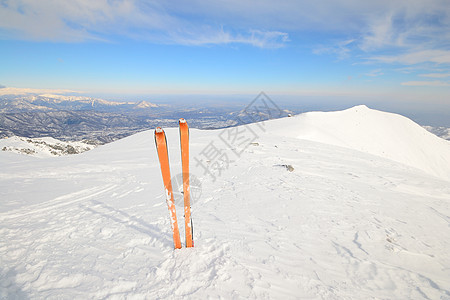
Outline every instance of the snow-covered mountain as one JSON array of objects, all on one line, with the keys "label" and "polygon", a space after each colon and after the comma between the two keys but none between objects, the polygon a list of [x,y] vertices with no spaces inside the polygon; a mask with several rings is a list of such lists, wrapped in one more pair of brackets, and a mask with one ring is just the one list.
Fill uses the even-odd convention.
[{"label": "snow-covered mountain", "polygon": [[[46,158],[38,158],[1,151],[0,156],[0,284],[0,298],[132,298],[141,299],[180,298],[361,299],[444,299],[450,298],[450,216],[450,183],[445,170],[450,146],[405,118],[360,106],[346,111],[329,113],[313,113],[244,126],[209,131],[191,130],[191,172],[200,182],[193,193],[194,248],[174,250],[168,214],[152,131],[142,132],[78,155]],[[172,173],[174,177],[181,172],[178,128],[166,129]],[[177,207],[179,221],[183,218],[182,207]]]},{"label": "snow-covered mountain", "polygon": [[407,118],[400,115],[373,110],[361,105],[343,111],[331,112],[312,112],[303,114],[288,120],[289,124],[284,120],[274,120],[268,126],[272,132],[278,132],[281,125],[288,127],[282,131],[282,135],[300,139],[304,139],[348,148],[372,154],[393,160],[422,170],[428,173],[450,181],[450,142],[438,137]]},{"label": "snow-covered mountain", "polygon": [[53,94],[42,94],[40,95],[4,96],[0,102],[0,113],[14,113],[28,111],[57,111],[64,110],[68,111],[81,110],[94,110],[100,112],[121,112],[139,109],[150,109],[159,107],[158,105],[145,101],[137,102],[124,102],[108,101],[96,98],[81,96],[72,96]]},{"label": "snow-covered mountain", "polygon": [[[243,108],[234,104],[227,106],[192,107],[181,105],[154,104],[146,101],[134,102],[117,102],[87,97],[46,94],[34,95],[4,95],[0,93],[0,138],[15,136],[22,136],[33,138],[47,136],[66,141],[81,140],[90,140],[99,143],[107,143],[158,126],[173,126],[177,124],[180,114],[192,120],[191,127],[196,128],[220,128],[248,122],[250,120],[239,120],[235,114]],[[287,115],[286,111],[278,116]]]},{"label": "snow-covered mountain", "polygon": [[0,139],[0,151],[7,151],[22,154],[30,155],[38,157],[59,156],[77,154],[91,150],[97,146],[94,144],[81,141],[64,142],[50,137],[38,138],[29,138],[13,136],[8,138]]}]

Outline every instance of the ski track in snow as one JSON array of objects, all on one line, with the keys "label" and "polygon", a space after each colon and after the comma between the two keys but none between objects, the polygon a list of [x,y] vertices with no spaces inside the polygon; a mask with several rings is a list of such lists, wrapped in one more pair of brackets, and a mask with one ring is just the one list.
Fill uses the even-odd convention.
[{"label": "ski track in snow", "polygon": [[[195,248],[174,251],[169,219],[153,138],[153,131],[148,131],[74,157],[30,160],[6,155],[0,157],[5,168],[0,171],[1,199],[7,199],[0,212],[0,298],[81,299],[180,299],[185,298],[244,299],[450,299],[450,182],[437,179],[420,171],[392,161],[349,149],[288,137],[282,138],[259,134],[258,144],[247,147],[239,157],[226,147],[222,149],[231,159],[230,165],[215,181],[192,161],[191,170],[203,183],[202,197],[192,204]],[[215,131],[206,132],[191,130],[191,157],[198,156],[211,141],[220,142]],[[167,129],[172,177],[181,169],[178,147],[178,129]],[[184,243],[182,207],[177,207],[181,238]],[[293,173],[279,166],[286,164],[294,166]]]}]

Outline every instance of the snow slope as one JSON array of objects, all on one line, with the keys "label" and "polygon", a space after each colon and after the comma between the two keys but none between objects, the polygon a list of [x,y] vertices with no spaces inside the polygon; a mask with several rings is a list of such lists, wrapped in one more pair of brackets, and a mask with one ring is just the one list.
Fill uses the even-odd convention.
[{"label": "snow slope", "polygon": [[286,126],[287,130],[283,130],[283,135],[345,147],[365,152],[387,158],[422,170],[433,175],[450,181],[450,142],[436,136],[409,119],[400,115],[370,109],[363,104],[343,111],[331,112],[312,112],[299,115],[293,118],[287,125],[285,120],[273,121],[268,127],[278,132],[281,125]]},{"label": "snow slope", "polygon": [[[191,171],[202,183],[202,194],[193,200],[193,213],[195,248],[173,251],[168,214],[152,131],[143,132],[78,155],[46,158],[36,158],[0,151],[0,298],[83,299],[163,299],[241,298],[276,299],[450,299],[450,202],[450,182],[393,160],[343,147],[297,138],[303,116],[215,131],[191,130]],[[178,129],[167,129],[172,175],[181,172]],[[282,165],[291,165],[294,169],[291,173]],[[177,207],[178,217],[182,220],[181,207]]]}]

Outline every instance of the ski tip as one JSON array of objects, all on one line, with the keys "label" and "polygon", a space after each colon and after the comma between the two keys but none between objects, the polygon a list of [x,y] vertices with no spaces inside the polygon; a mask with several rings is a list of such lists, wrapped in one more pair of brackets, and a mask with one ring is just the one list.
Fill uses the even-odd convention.
[{"label": "ski tip", "polygon": [[186,123],[186,120],[184,118],[180,118],[179,121],[179,123]]},{"label": "ski tip", "polygon": [[155,129],[155,133],[163,133],[164,132],[162,128],[160,127],[158,127]]}]

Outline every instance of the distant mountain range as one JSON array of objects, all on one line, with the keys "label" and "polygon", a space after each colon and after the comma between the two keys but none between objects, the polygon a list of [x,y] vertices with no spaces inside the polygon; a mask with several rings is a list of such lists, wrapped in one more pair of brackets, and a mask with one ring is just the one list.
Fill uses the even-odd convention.
[{"label": "distant mountain range", "polygon": [[90,140],[95,143],[104,143],[112,141],[142,130],[149,129],[152,125],[150,119],[164,111],[166,107],[144,101],[138,102],[116,102],[87,97],[69,96],[42,94],[44,95],[8,96],[1,96],[0,101],[0,137],[13,136],[23,136],[32,138],[43,137],[51,137],[63,140]]},{"label": "distant mountain range", "polygon": [[[177,126],[178,119],[182,117],[188,120],[191,127],[205,129],[216,129],[254,122],[254,118],[242,118],[242,108],[237,106],[215,106],[195,108],[185,106],[181,107],[156,104],[145,101],[135,102],[117,102],[88,97],[55,95],[50,94],[33,95],[0,95],[0,138],[18,136],[31,138],[52,137],[64,141],[76,141],[83,140],[96,144],[107,143],[130,135],[138,132],[154,128],[158,126],[171,127]],[[277,117],[287,116],[289,112],[285,111],[280,112],[273,108],[269,108],[266,112],[258,112],[258,119],[262,120],[272,118],[270,109],[277,112]]]},{"label": "distant mountain range", "polygon": [[123,112],[140,110],[142,112],[151,109],[160,107],[162,105],[159,105],[144,101],[136,102],[117,102],[88,97],[76,96],[68,96],[60,95],[44,94],[42,95],[12,96],[2,96],[0,104],[0,113],[13,113],[33,111],[47,112],[48,111],[59,111],[63,110],[70,111],[90,111],[94,110],[98,112]]}]

